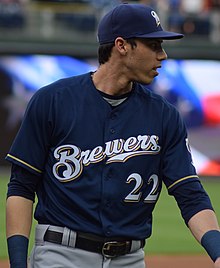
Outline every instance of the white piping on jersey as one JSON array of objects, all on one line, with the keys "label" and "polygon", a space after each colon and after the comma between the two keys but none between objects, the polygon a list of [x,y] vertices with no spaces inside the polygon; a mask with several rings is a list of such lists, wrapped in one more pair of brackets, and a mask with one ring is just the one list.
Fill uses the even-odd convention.
[{"label": "white piping on jersey", "polygon": [[38,169],[24,161],[10,154],[7,154],[8,157],[13,159],[17,161],[18,162],[19,162],[28,167],[38,172],[38,173],[42,173],[42,171]]},{"label": "white piping on jersey", "polygon": [[149,154],[158,154],[162,148],[158,144],[159,137],[155,135],[139,135],[136,137],[130,137],[126,140],[121,139],[117,139],[112,141],[106,142],[104,147],[98,146],[91,150],[80,151],[82,150],[75,145],[68,144],[57,147],[54,152],[54,156],[58,162],[54,164],[53,169],[53,173],[55,177],[59,180],[64,182],[68,181],[78,178],[83,171],[83,167],[91,164],[92,163],[97,163],[103,160],[108,157],[106,164],[114,162],[123,162],[127,161],[131,157]]},{"label": "white piping on jersey", "polygon": [[185,180],[192,178],[198,178],[198,179],[200,178],[196,175],[190,175],[192,176],[187,176],[180,179],[176,181],[168,187],[168,191],[170,189],[177,184]]}]

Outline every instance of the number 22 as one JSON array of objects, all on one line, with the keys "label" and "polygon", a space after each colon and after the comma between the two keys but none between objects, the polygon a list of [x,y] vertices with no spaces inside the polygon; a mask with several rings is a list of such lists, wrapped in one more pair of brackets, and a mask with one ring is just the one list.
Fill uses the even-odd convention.
[{"label": "number 22", "polygon": [[[124,200],[126,202],[139,202],[142,194],[142,192],[138,190],[140,190],[143,184],[143,180],[139,173],[132,173],[127,179],[126,183],[130,183],[133,181],[135,181],[135,185],[132,191],[128,194]],[[155,174],[154,174],[148,179],[148,183],[149,185],[153,182],[152,188],[147,196],[144,200],[144,202],[156,202],[157,199],[159,194],[158,191],[156,194],[157,188],[158,190],[159,183],[158,176]]]}]

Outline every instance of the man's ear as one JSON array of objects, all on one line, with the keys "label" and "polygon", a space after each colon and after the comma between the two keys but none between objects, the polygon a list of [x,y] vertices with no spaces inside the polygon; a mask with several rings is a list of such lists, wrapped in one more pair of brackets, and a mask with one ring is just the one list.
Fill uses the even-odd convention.
[{"label": "man's ear", "polygon": [[128,44],[126,40],[121,37],[117,37],[115,40],[115,47],[121,55],[126,55],[128,50]]}]

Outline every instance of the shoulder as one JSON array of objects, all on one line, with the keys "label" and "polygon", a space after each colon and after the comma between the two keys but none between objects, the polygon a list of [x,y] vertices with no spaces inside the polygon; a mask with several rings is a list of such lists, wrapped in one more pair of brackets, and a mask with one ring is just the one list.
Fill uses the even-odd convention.
[{"label": "shoulder", "polygon": [[[54,108],[58,109],[62,109],[67,106],[72,104],[77,101],[77,99],[81,98],[83,94],[81,89],[84,88],[83,84],[89,84],[89,80],[91,82],[90,73],[87,73],[82,75],[65,78],[58,80],[41,88],[34,93],[28,104],[27,109],[28,112],[32,111],[35,113],[48,113]],[[90,85],[87,86],[90,87]]]},{"label": "shoulder", "polygon": [[78,86],[82,85],[89,82],[90,78],[90,73],[86,73],[84,74],[60,79],[54,82],[39,89],[39,90],[35,93],[40,95],[43,94],[50,94],[48,95],[65,92],[69,90],[73,91],[78,89]]},{"label": "shoulder", "polygon": [[176,107],[163,97],[153,92],[144,86],[140,85],[137,85],[136,89],[135,89],[138,101],[138,103],[141,103],[141,106],[145,112],[147,114],[151,115],[151,117],[159,123],[160,122],[165,127],[177,126],[178,127],[184,124],[181,116],[179,112]]},{"label": "shoulder", "polygon": [[136,93],[140,98],[141,99],[146,102],[147,105],[151,105],[157,107],[161,109],[169,110],[174,112],[178,112],[177,111],[176,107],[172,104],[166,99],[160,95],[152,91],[145,86],[138,84],[137,84],[135,88]]},{"label": "shoulder", "polygon": [[80,95],[78,96],[83,95],[83,90],[81,89],[86,87],[84,86],[90,87],[91,82],[90,73],[86,73],[81,75],[60,79],[50,84],[46,85],[41,88],[37,90],[30,100],[30,104],[33,103],[41,103],[48,104],[52,103],[56,104],[58,102],[60,103],[64,101],[73,101],[75,96]]}]

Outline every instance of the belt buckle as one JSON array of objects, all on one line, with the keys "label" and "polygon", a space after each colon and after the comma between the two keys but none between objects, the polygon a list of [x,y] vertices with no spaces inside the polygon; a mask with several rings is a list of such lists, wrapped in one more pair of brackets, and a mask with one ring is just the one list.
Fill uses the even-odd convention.
[{"label": "belt buckle", "polygon": [[[107,258],[113,258],[118,256],[121,254],[117,254],[115,249],[117,248],[115,247],[125,246],[125,242],[110,241],[105,243],[104,244],[102,248],[102,255],[106,257]],[[111,254],[112,249],[113,251]]]}]

